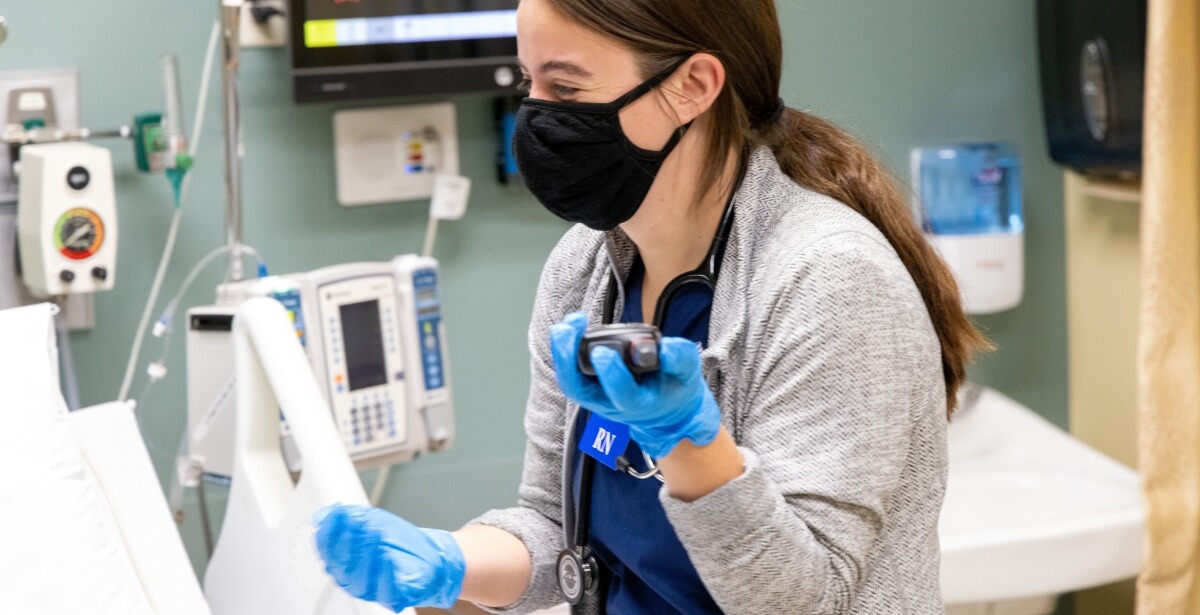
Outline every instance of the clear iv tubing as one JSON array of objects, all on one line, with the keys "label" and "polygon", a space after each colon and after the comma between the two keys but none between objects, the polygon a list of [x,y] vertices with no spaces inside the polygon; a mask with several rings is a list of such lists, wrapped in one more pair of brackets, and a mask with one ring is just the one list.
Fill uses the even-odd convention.
[{"label": "clear iv tubing", "polygon": [[[259,273],[265,273],[266,267],[258,252],[254,248],[244,245],[226,245],[215,249],[200,259],[189,272],[177,292],[168,303],[160,317],[154,325],[153,335],[164,339],[159,359],[149,365],[161,367],[165,362],[174,330],[171,326],[176,312],[183,297],[190,288],[199,274],[216,259],[233,251],[235,259],[244,256],[251,256],[256,259]],[[151,380],[146,386],[140,399],[144,398],[155,381],[165,375],[165,368],[158,377],[151,375]]]},{"label": "clear iv tubing", "polygon": [[175,295],[167,305],[155,326],[155,336],[159,337],[165,332],[169,331],[179,304],[183,296],[193,283],[201,271],[216,258],[232,252],[235,258],[243,256],[253,256],[257,261],[259,272],[265,272],[265,264],[257,251],[250,246],[237,244],[239,245],[228,245],[217,248],[207,254],[193,267]]},{"label": "clear iv tubing", "polygon": [[70,343],[70,336],[65,314],[62,309],[53,317],[57,334],[60,354],[60,363],[62,368],[66,402],[69,410],[74,411],[80,409],[80,399],[78,382],[75,365]]},{"label": "clear iv tubing", "polygon": [[[216,259],[233,251],[236,257],[253,256],[258,262],[258,271],[265,271],[265,266],[257,251],[246,245],[227,245],[215,249],[199,260],[193,267],[155,325],[154,332],[155,337],[161,337],[165,334],[160,357],[150,364],[151,369],[158,369],[158,377],[152,375],[137,400],[145,400],[154,383],[166,374],[164,365],[174,330],[170,325],[182,299],[199,274]],[[159,455],[170,458],[172,454],[154,446],[147,440],[147,446]],[[137,412],[141,432],[146,433],[142,420],[146,413]],[[181,440],[181,447],[186,444]]]},{"label": "clear iv tubing", "polygon": [[[260,275],[264,275],[266,271],[265,265],[257,251],[246,245],[226,245],[213,250],[195,264],[155,325],[154,336],[159,337],[165,334],[159,358],[151,364],[153,370],[156,366],[159,376],[151,376],[138,399],[145,400],[154,384],[166,374],[164,366],[175,329],[170,326],[182,298],[200,273],[216,259],[230,252],[235,252],[235,261],[246,255],[255,257]],[[178,525],[183,523],[183,486],[180,475],[180,462],[188,453],[188,428],[186,423],[181,433],[177,451],[174,455],[176,462],[167,490],[168,503]],[[200,509],[207,556],[211,557],[213,549],[212,535],[203,488],[204,477],[198,484]],[[171,454],[158,448],[146,439],[147,448],[164,457],[171,459]],[[137,418],[140,432],[146,433],[144,422],[147,413],[137,412]]]},{"label": "clear iv tubing", "polygon": [[[127,401],[144,337],[151,318],[173,253],[183,212],[183,203],[192,180],[192,174],[188,174],[182,181],[182,187],[174,192],[174,202],[175,208],[163,252],[134,340],[118,397],[118,401]],[[195,159],[201,139],[211,72],[220,33],[219,22],[214,22],[210,35],[205,58],[197,104],[197,109],[190,141],[189,155]]]}]

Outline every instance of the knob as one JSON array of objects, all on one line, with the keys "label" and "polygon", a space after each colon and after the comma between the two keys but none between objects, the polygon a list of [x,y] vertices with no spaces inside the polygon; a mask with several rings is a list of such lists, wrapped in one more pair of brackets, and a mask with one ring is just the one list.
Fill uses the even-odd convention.
[{"label": "knob", "polygon": [[97,266],[92,269],[92,276],[97,279],[103,281],[107,279],[108,275],[107,269],[105,267]]},{"label": "knob", "polygon": [[75,279],[75,275],[72,271],[68,270],[61,271],[59,276],[61,281],[69,283]]},{"label": "knob", "polygon": [[75,166],[69,170],[67,177],[67,182],[70,187],[75,190],[82,190],[86,188],[90,182],[90,174],[87,168],[80,166]]}]

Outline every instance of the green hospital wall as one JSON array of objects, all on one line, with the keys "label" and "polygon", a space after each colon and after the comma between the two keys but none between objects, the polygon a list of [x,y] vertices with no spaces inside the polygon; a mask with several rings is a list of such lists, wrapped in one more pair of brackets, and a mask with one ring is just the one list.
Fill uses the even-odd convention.
[{"label": "green hospital wall", "polygon": [[[1061,177],[1045,155],[1039,105],[1033,2],[985,0],[787,0],[779,4],[786,46],[783,96],[791,106],[811,110],[846,126],[872,144],[907,181],[907,151],[915,145],[972,139],[1003,139],[1017,144],[1024,155],[1028,266],[1024,304],[1009,313],[978,319],[1000,348],[973,367],[972,378],[1001,390],[1065,427],[1067,414],[1065,306]],[[466,219],[441,225],[436,254],[440,260],[459,433],[454,448],[395,470],[383,505],[425,525],[452,529],[484,509],[514,504],[524,443],[522,418],[528,380],[526,326],[541,265],[566,225],[544,212],[523,188],[499,186],[492,176],[495,144],[489,96],[456,97],[462,169],[475,180]],[[245,239],[265,256],[273,272],[301,271],[342,262],[383,259],[421,249],[427,202],[344,208],[336,204],[331,113],[339,108],[396,104],[401,100],[296,106],[291,100],[287,52],[281,48],[244,51],[241,80],[245,143]],[[0,49],[0,70],[75,66],[81,71],[83,124],[100,128],[129,122],[135,113],[162,108],[158,57],[167,51],[179,54],[188,124],[192,119],[205,46],[218,2],[203,0],[5,0],[0,8],[10,25],[10,38]],[[129,142],[109,141],[116,168],[121,236],[116,290],[96,296],[96,328],[72,336],[84,405],[115,399],[133,335],[159,258],[171,212],[166,180],[137,174]],[[223,241],[224,199],[219,81],[214,79],[190,199],[164,295],[174,293],[190,265]],[[140,401],[144,430],[161,477],[166,477],[186,413],[183,331],[167,352],[169,375]],[[185,306],[211,303],[221,267],[212,267],[185,297]],[[183,535],[195,562],[200,566],[202,545],[191,495]],[[133,393],[143,390],[145,364],[162,352],[161,340],[147,341]],[[213,506],[221,506],[224,494],[215,489]]]}]

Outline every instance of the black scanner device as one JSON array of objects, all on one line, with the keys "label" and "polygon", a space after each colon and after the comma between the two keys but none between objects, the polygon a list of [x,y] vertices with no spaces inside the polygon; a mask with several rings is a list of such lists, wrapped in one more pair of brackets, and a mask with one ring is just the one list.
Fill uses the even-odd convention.
[{"label": "black scanner device", "polygon": [[589,327],[580,342],[578,357],[579,370],[586,376],[596,377],[596,373],[591,361],[591,351],[594,346],[607,347],[617,352],[623,359],[630,372],[636,377],[658,371],[660,366],[659,352],[662,336],[658,328],[652,325],[640,323],[623,323]]}]

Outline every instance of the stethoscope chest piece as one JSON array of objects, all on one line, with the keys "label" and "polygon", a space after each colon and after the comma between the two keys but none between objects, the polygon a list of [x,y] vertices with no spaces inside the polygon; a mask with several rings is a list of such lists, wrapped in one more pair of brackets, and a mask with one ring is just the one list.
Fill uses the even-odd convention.
[{"label": "stethoscope chest piece", "polygon": [[568,603],[574,606],[579,604],[583,599],[585,595],[593,595],[599,590],[598,573],[598,566],[594,556],[590,555],[583,556],[574,549],[566,549],[560,553],[557,564],[557,576],[560,587]]}]

